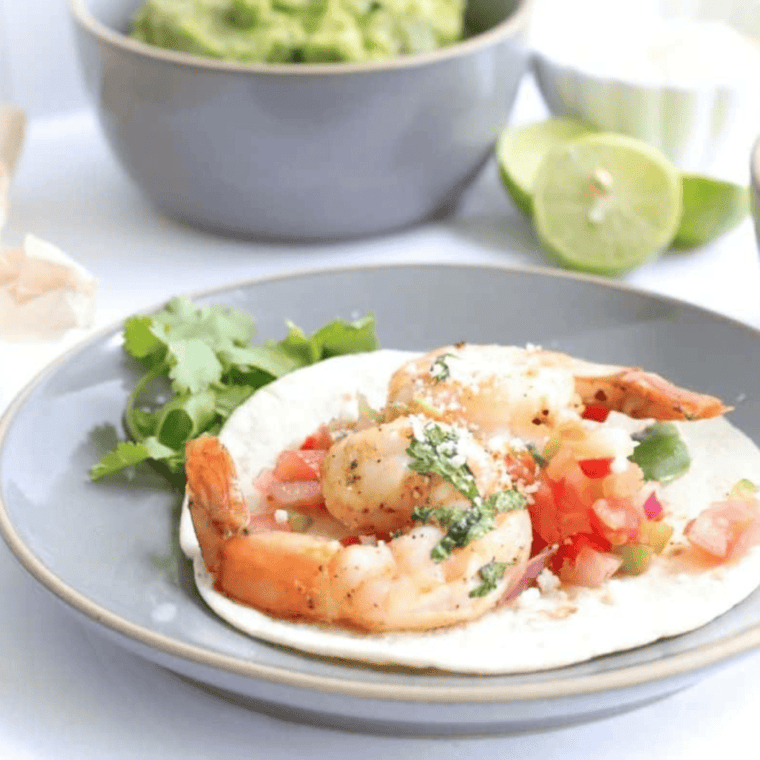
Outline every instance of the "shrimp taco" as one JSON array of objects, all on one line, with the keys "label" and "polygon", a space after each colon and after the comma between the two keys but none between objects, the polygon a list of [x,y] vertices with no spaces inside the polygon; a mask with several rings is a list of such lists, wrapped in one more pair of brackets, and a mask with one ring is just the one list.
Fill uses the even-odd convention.
[{"label": "shrimp taco", "polygon": [[193,562],[198,591],[214,611],[237,628],[263,640],[317,654],[375,663],[473,673],[509,673],[558,667],[692,630],[723,614],[760,584],[760,507],[753,483],[760,479],[760,449],[723,417],[728,410],[717,398],[676,387],[659,376],[638,369],[597,365],[544,349],[457,344],[424,355],[388,350],[333,358],[281,378],[262,389],[234,413],[218,438],[205,436],[190,442],[186,451],[187,493],[181,524],[181,545]]}]

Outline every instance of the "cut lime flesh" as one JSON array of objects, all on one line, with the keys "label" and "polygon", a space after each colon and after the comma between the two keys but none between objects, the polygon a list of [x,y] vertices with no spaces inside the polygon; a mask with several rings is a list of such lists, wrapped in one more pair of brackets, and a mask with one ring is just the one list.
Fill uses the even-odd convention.
[{"label": "cut lime flesh", "polygon": [[575,120],[559,118],[551,118],[546,120],[520,127],[505,129],[500,135],[496,148],[496,155],[502,181],[510,196],[517,207],[529,216],[533,213],[533,195],[535,179],[540,165],[548,152],[552,149],[574,138],[593,133],[594,129]]},{"label": "cut lime flesh", "polygon": [[598,133],[576,138],[551,149],[542,161],[535,178],[533,201],[534,221],[539,238],[560,264],[573,269],[607,275],[623,274],[653,258],[672,242],[680,223],[682,207],[682,190],[680,173],[663,154],[639,140],[614,133]]},{"label": "cut lime flesh", "polygon": [[749,189],[745,186],[692,174],[682,174],[683,200],[683,212],[680,225],[672,245],[678,248],[692,248],[707,244],[737,225],[747,216],[749,208]]}]

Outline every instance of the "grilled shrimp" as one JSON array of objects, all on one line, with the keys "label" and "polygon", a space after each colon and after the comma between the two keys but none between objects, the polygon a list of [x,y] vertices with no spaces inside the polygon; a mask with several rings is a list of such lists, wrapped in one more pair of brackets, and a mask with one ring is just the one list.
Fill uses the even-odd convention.
[{"label": "grilled shrimp", "polygon": [[[407,450],[415,437],[414,424],[423,425],[421,418],[403,417],[390,422],[370,427],[354,433],[339,441],[330,448],[322,466],[322,490],[327,510],[349,528],[360,533],[390,533],[409,523],[415,508],[443,505],[467,508],[468,498],[439,474],[420,472],[410,468],[412,459]],[[466,428],[458,428],[457,448],[472,473],[478,493],[494,493],[500,481],[509,484],[508,477],[498,455],[481,446]]]},{"label": "grilled shrimp", "polygon": [[[460,345],[441,348],[400,367],[390,380],[387,404],[373,424],[342,428],[322,461],[319,482],[326,512],[318,530],[296,520],[297,530],[258,503],[251,510],[240,495],[235,464],[220,440],[206,435],[188,443],[186,451],[187,497],[203,559],[221,593],[276,617],[342,625],[368,631],[417,630],[446,626],[478,618],[508,595],[523,579],[533,537],[528,509],[537,467],[527,444],[545,444],[553,433],[580,426],[588,404],[618,410],[634,418],[689,419],[717,416],[728,410],[718,399],[677,387],[657,375],[638,369],[594,364],[542,349]],[[584,439],[589,449],[583,456],[627,460],[634,445],[627,431],[602,426]]]},{"label": "grilled shrimp", "polygon": [[187,491],[189,506],[204,561],[213,574],[217,591],[278,618],[299,619],[347,626],[367,631],[422,630],[473,620],[495,606],[523,576],[533,538],[528,510],[517,508],[496,513],[491,524],[473,540],[436,554],[448,532],[437,520],[412,525],[391,540],[349,544],[321,535],[295,532],[275,522],[264,526],[259,517],[240,513],[235,466],[227,450],[216,437],[203,436],[188,443],[186,451]]},{"label": "grilled shrimp", "polygon": [[402,366],[391,378],[386,415],[391,418],[398,414],[421,413],[450,422],[464,422],[487,436],[500,434],[518,436],[529,441],[540,441],[561,423],[578,419],[586,405],[602,406],[638,419],[685,420],[718,416],[729,410],[717,398],[678,387],[658,375],[640,369],[596,364],[576,359],[563,353],[530,348],[461,344],[440,348]]}]

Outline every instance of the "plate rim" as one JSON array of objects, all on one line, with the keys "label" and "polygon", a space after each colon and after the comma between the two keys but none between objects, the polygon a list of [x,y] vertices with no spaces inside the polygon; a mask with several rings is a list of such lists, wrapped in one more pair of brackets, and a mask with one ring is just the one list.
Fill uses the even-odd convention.
[{"label": "plate rim", "polygon": [[[186,643],[133,622],[91,600],[46,567],[16,531],[0,491],[0,533],[14,556],[32,577],[55,596],[91,621],[158,653],[235,675],[303,689],[364,699],[451,704],[463,703],[524,702],[582,696],[635,687],[694,673],[747,653],[760,646],[760,621],[743,631],[666,658],[606,672],[531,683],[491,684],[492,676],[483,678],[483,684],[456,686],[372,682],[308,673],[279,666],[267,665]],[[496,270],[502,274],[577,281],[610,290],[616,290],[690,310],[745,330],[760,340],[760,331],[747,323],[685,300],[595,276],[540,267],[519,267],[492,263],[443,262],[391,262],[384,263],[306,267],[284,272],[270,273],[225,284],[174,295],[152,306],[136,311],[133,315],[154,313],[173,298],[208,299],[219,293],[260,286],[272,282],[345,272],[368,273],[406,268]],[[121,331],[125,317],[98,329],[60,354],[34,375],[11,401],[0,418],[0,461],[7,443],[11,425],[34,391],[75,355]],[[350,667],[362,668],[361,663],[346,663]],[[562,668],[534,672],[554,673]]]}]

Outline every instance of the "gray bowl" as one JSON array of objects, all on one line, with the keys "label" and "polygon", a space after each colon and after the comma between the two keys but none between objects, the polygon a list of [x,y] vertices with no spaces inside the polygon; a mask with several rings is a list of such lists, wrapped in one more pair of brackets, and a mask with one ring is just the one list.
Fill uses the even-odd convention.
[{"label": "gray bowl", "polygon": [[374,234],[410,225],[449,212],[490,156],[497,136],[507,119],[529,56],[523,42],[530,0],[469,0],[468,27],[480,32],[455,45],[432,53],[367,64],[239,64],[167,51],[132,40],[125,35],[140,0],[69,0],[84,77],[107,139],[123,168],[154,204],[166,214],[205,228],[242,236],[298,240],[336,239]]}]

